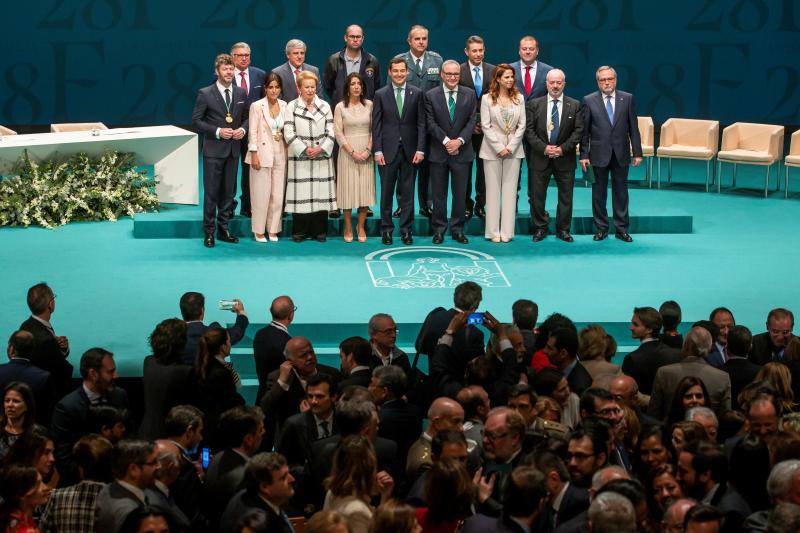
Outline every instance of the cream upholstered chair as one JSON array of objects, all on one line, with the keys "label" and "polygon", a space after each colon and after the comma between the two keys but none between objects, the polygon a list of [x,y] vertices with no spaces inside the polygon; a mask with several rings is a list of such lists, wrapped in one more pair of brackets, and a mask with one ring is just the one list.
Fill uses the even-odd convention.
[{"label": "cream upholstered chair", "polygon": [[637,118],[645,166],[646,179],[648,182],[648,187],[652,186],[652,174],[653,156],[655,155],[654,142],[654,125],[652,117],[642,116],[638,116]]},{"label": "cream upholstered chair", "polygon": [[0,125],[0,136],[13,135],[17,135],[17,132],[6,127]]},{"label": "cream upholstered chair", "polygon": [[51,132],[64,132],[85,131],[89,131],[94,129],[103,130],[109,129],[101,122],[91,122],[89,123],[73,123],[51,124]]},{"label": "cream upholstered chair", "polygon": [[661,174],[661,158],[669,158],[668,179],[671,183],[672,175],[672,158],[706,161],[706,193],[709,189],[709,182],[715,169],[714,160],[718,151],[719,135],[719,121],[676,118],[670,118],[661,126],[660,143],[656,152],[658,159],[658,188],[660,188]]},{"label": "cream upholstered chair", "polygon": [[786,157],[784,162],[785,170],[785,197],[788,198],[789,190],[789,167],[800,167],[800,130],[798,130],[793,133],[791,137],[789,153]]},{"label": "cream upholstered chair", "polygon": [[[764,196],[768,198],[770,171],[771,167],[776,161],[779,165],[783,154],[784,127],[775,125],[747,123],[738,122],[726,127],[723,131],[721,148],[717,157],[719,165],[717,191],[721,190],[722,162],[733,164],[732,186],[736,187],[736,168],[738,164],[760,165],[766,166]],[[778,174],[777,185],[778,189],[780,180]]]}]

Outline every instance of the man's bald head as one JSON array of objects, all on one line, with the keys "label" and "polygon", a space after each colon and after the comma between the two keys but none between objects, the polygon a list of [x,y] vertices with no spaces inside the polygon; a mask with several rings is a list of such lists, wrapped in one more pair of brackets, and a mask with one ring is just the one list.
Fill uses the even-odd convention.
[{"label": "man's bald head", "polygon": [[664,514],[663,523],[666,531],[673,531],[679,526],[683,526],[684,520],[687,513],[691,508],[697,505],[696,501],[684,498],[673,501]]},{"label": "man's bald head", "polygon": [[294,313],[294,304],[291,298],[288,296],[283,295],[276,298],[273,301],[270,308],[270,312],[273,320],[280,321],[292,320]]},{"label": "man's bald head", "polygon": [[609,389],[612,395],[616,401],[624,404],[633,408],[636,402],[636,397],[638,393],[638,386],[636,381],[632,377],[625,375],[621,375],[614,378],[611,382]]},{"label": "man's bald head", "polygon": [[706,329],[699,326],[695,326],[686,335],[682,349],[682,356],[694,356],[704,358],[709,352],[713,342],[710,332]]},{"label": "man's bald head", "polygon": [[287,343],[284,350],[285,357],[290,361],[297,372],[303,376],[309,376],[315,374],[317,370],[316,366],[317,364],[316,356],[310,341],[305,337],[300,336],[296,337],[292,337]]},{"label": "man's bald head", "polygon": [[621,479],[630,480],[630,476],[622,466],[611,465],[603,468],[599,470],[592,476],[591,489],[595,494],[601,488],[613,480]]},{"label": "man's bald head", "polygon": [[30,359],[33,354],[35,347],[35,340],[32,334],[25,330],[18,330],[13,333],[9,339],[8,343],[7,352],[9,359],[16,357]]},{"label": "man's bald head", "polygon": [[439,431],[443,429],[454,429],[460,431],[463,429],[464,411],[462,407],[458,402],[446,397],[441,397],[434,400],[428,412],[428,417],[430,421],[428,431],[429,435],[434,436]]}]

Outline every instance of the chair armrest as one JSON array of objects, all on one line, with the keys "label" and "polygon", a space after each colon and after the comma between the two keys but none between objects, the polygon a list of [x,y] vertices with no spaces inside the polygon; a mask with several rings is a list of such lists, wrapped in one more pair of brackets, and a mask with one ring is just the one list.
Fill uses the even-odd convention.
[{"label": "chair armrest", "polygon": [[715,121],[709,125],[707,133],[706,148],[712,151],[713,155],[717,153],[719,149],[719,123]]},{"label": "chair armrest", "polygon": [[720,150],[732,150],[738,148],[739,142],[739,136],[738,125],[739,124],[735,123],[723,129],[721,146]]}]

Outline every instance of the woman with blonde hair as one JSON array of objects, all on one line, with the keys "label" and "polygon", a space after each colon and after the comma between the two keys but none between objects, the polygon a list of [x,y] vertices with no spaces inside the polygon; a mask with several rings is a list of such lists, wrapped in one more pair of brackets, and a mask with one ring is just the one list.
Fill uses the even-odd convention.
[{"label": "woman with blonde hair", "polygon": [[350,533],[346,519],[338,512],[331,510],[322,510],[313,515],[305,524],[303,529],[304,533]]},{"label": "woman with blonde hair", "polygon": [[509,242],[514,236],[519,169],[524,153],[521,142],[525,131],[526,116],[523,98],[516,87],[515,72],[511,66],[503,63],[497,66],[494,72],[488,93],[482,96],[480,106],[481,127],[484,135],[479,155],[483,161],[486,185],[486,199],[485,238],[494,242]]},{"label": "woman with blonde hair", "polygon": [[620,372],[620,366],[611,363],[606,357],[608,353],[609,338],[613,341],[602,326],[592,324],[582,329],[579,333],[579,344],[578,353],[581,363],[594,379],[603,374],[618,375]]},{"label": "woman with blonde hair", "polygon": [[784,413],[795,411],[794,393],[792,387],[792,378],[789,367],[782,363],[778,362],[769,362],[763,366],[756,376],[754,382],[765,381],[769,383],[775,391],[778,399],[782,405]]},{"label": "woman with blonde hair", "polygon": [[371,527],[368,533],[421,533],[422,529],[416,518],[416,512],[413,507],[399,500],[392,499],[380,505],[375,512]]}]

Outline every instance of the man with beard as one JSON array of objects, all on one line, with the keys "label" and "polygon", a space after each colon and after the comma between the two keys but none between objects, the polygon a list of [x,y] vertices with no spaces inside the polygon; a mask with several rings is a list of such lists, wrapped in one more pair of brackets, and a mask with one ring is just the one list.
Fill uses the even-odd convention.
[{"label": "man with beard", "polygon": [[608,461],[608,444],[609,438],[607,426],[603,423],[587,423],[569,435],[567,456],[571,482],[578,487],[588,488],[594,473],[606,465]]}]

